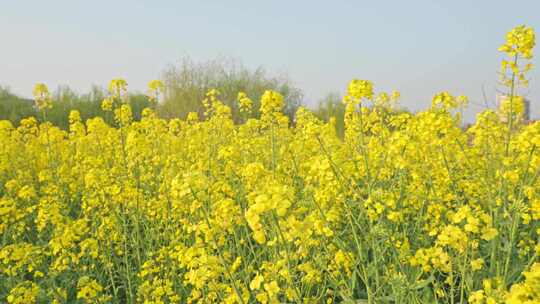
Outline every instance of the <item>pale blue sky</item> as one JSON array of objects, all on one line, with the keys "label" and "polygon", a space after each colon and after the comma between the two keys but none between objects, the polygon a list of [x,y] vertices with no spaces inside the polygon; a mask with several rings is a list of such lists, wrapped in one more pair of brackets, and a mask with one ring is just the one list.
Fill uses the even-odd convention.
[{"label": "pale blue sky", "polygon": [[[434,93],[444,90],[469,96],[473,102],[482,103],[482,85],[490,99],[494,96],[501,53],[496,52],[506,32],[516,25],[525,24],[532,26],[540,33],[540,1],[475,1],[469,0],[435,1],[235,1],[95,0],[91,1],[65,0],[0,0],[0,84],[9,86],[15,92],[29,97],[34,82],[46,82],[53,90],[60,84],[67,84],[80,91],[87,90],[92,84],[105,85],[111,78],[124,77],[132,89],[143,90],[148,80],[159,77],[163,68],[186,54],[199,61],[224,56],[236,58],[249,67],[263,66],[273,74],[287,74],[304,91],[307,104],[312,104],[329,91],[343,92],[349,80],[353,78],[371,79],[378,90],[401,90],[405,107],[415,110],[428,105]],[[533,112],[537,117],[540,110],[540,68],[536,67],[530,75],[531,83],[528,96],[533,102]]]}]

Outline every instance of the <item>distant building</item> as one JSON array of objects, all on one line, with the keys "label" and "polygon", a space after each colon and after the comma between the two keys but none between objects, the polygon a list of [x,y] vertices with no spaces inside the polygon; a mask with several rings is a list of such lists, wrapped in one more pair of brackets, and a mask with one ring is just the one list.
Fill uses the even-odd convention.
[{"label": "distant building", "polygon": [[523,114],[525,122],[526,121],[530,121],[530,102],[529,100],[524,98],[524,114]]},{"label": "distant building", "polygon": [[[528,99],[524,98],[523,99],[524,105],[523,112],[523,120],[526,122],[530,121],[531,103]],[[498,108],[499,108],[504,100],[507,96],[506,94],[497,94],[496,97],[496,103]],[[506,121],[507,117],[502,117],[501,115],[501,120]]]}]

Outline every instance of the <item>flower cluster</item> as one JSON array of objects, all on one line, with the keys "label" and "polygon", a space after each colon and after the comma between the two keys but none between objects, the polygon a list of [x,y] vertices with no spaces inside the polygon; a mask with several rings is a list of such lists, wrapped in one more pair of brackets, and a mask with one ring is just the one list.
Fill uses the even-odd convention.
[{"label": "flower cluster", "polygon": [[52,102],[51,98],[50,93],[47,86],[43,83],[38,83],[34,86],[33,93],[33,94],[35,101],[36,106],[41,110],[51,108],[52,106]]},{"label": "flower cluster", "polygon": [[152,103],[157,103],[164,92],[165,86],[162,81],[158,80],[153,80],[148,83],[148,95],[147,95],[149,99]]},{"label": "flower cluster", "polygon": [[240,112],[245,113],[250,113],[252,109],[253,105],[253,101],[248,97],[246,93],[242,92],[239,92],[237,97],[239,105],[240,111]]}]

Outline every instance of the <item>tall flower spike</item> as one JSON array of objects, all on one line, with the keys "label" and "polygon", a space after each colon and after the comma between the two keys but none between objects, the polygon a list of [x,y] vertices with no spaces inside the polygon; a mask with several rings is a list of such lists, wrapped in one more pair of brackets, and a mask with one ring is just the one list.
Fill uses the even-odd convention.
[{"label": "tall flower spike", "polygon": [[253,102],[247,95],[247,94],[243,92],[239,92],[237,97],[239,104],[240,112],[245,113],[250,113],[252,108]]},{"label": "tall flower spike", "polygon": [[348,88],[348,94],[353,98],[357,100],[362,100],[360,99],[365,98],[371,100],[373,97],[373,84],[371,81],[365,80],[354,79],[349,83]]},{"label": "tall flower spike", "polygon": [[521,25],[516,27],[506,34],[506,42],[500,47],[498,51],[505,52],[510,56],[514,56],[516,54],[520,55],[527,59],[532,59],[532,51],[535,45],[535,34],[534,30],[530,27],[526,27],[525,25]]},{"label": "tall flower spike", "polygon": [[127,84],[126,80],[119,78],[115,79],[112,79],[109,84],[108,89],[113,98],[119,98],[124,97],[127,92]]},{"label": "tall flower spike", "polygon": [[148,84],[148,96],[151,102],[156,103],[159,101],[159,97],[163,94],[165,86],[164,85],[162,81],[158,80],[151,80]]},{"label": "tall flower spike", "polygon": [[284,103],[283,97],[280,93],[270,90],[266,90],[268,91],[265,91],[261,98],[261,105],[260,110],[263,115],[266,114],[270,115],[271,114],[275,112],[279,112],[283,109]]},{"label": "tall flower spike", "polygon": [[[533,55],[533,51],[535,44],[535,34],[532,28],[521,25],[514,28],[506,34],[506,41],[498,50],[504,52],[507,58],[503,59],[501,63],[501,84],[509,89],[502,97],[502,101],[499,108],[499,111],[505,121],[507,121],[509,130],[511,131],[515,120],[521,119],[523,115],[524,105],[524,99],[519,94],[519,89],[528,86],[528,80],[526,75],[532,67],[531,59]],[[510,131],[508,134],[507,142],[510,138]]]},{"label": "tall flower spike", "polygon": [[34,87],[33,91],[33,95],[35,100],[36,105],[40,110],[50,108],[52,107],[52,103],[50,93],[47,86],[43,83],[37,83]]}]

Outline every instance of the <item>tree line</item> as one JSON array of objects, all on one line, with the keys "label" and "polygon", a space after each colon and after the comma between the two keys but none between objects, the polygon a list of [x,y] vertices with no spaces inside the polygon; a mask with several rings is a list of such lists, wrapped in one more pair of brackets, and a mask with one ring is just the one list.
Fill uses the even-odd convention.
[{"label": "tree line", "polygon": [[[189,112],[195,112],[201,115],[204,111],[201,101],[205,98],[207,91],[211,89],[216,89],[220,92],[219,99],[231,108],[233,117],[236,121],[240,121],[240,116],[237,98],[239,92],[244,92],[253,102],[253,116],[258,118],[259,101],[265,90],[273,90],[283,94],[285,101],[285,107],[284,112],[293,120],[294,114],[303,101],[303,92],[286,76],[273,76],[268,74],[264,68],[249,69],[237,61],[230,59],[219,59],[197,62],[186,56],[176,64],[168,66],[162,73],[161,79],[165,86],[165,93],[156,108],[158,115],[165,119],[178,118],[184,119]],[[52,94],[52,108],[47,110],[47,120],[62,128],[67,128],[69,124],[68,116],[71,110],[78,110],[83,120],[94,117],[102,117],[107,121],[111,119],[101,107],[101,103],[108,93],[106,89],[94,85],[88,92],[80,93],[64,85],[58,87]],[[34,104],[34,100],[18,96],[10,91],[8,87],[0,86],[0,120],[8,120],[17,126],[22,118],[33,116],[39,120],[43,119]],[[330,93],[318,102],[313,111],[318,117],[326,121],[335,116],[337,132],[341,134],[343,130],[343,124],[344,106],[341,101],[341,96],[336,93]],[[135,120],[140,119],[141,113],[143,109],[150,106],[151,102],[144,92],[130,92],[129,101]]]}]

